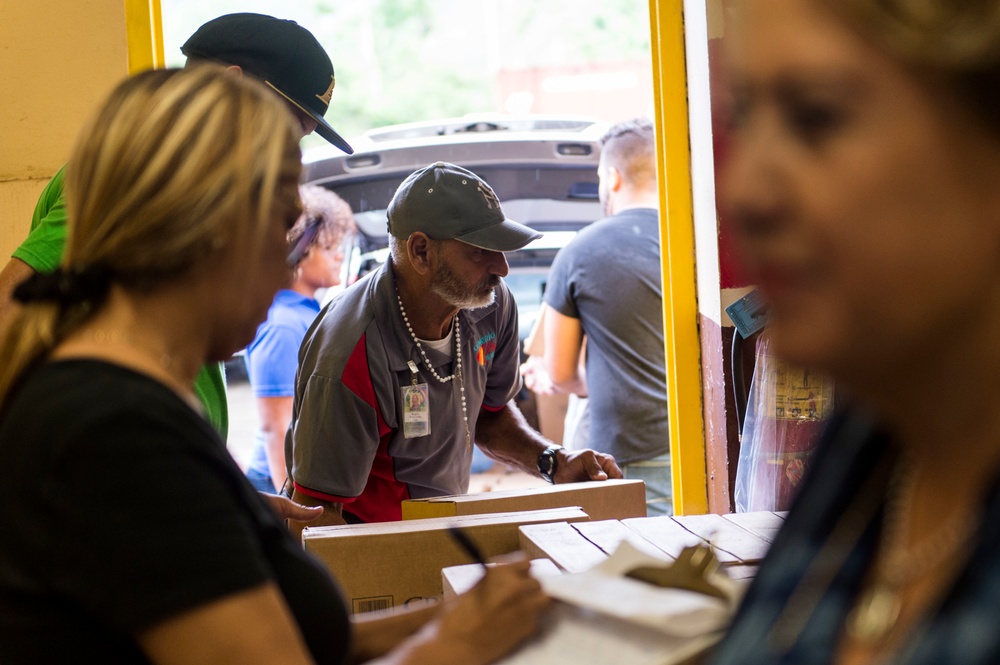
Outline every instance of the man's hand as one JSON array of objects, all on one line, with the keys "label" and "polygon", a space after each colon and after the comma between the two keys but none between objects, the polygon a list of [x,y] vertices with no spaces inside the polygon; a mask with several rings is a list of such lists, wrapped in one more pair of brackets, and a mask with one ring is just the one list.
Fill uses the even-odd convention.
[{"label": "man's hand", "polygon": [[281,519],[286,520],[290,519],[302,522],[310,522],[320,517],[324,510],[322,506],[306,506],[295,502],[283,496],[261,492],[260,494]]},{"label": "man's hand", "polygon": [[555,394],[555,388],[544,366],[544,362],[542,358],[538,356],[529,356],[527,360],[520,366],[520,373],[524,381],[525,386],[537,394],[544,395]]},{"label": "man's hand", "polygon": [[593,480],[622,479],[623,475],[613,456],[587,449],[570,452],[564,449],[560,449],[557,455],[557,466],[554,480],[555,484]]},{"label": "man's hand", "polygon": [[310,511],[319,508],[319,512],[304,520],[291,516],[286,524],[295,541],[301,542],[303,528],[310,526],[330,526],[347,524],[342,514],[343,504],[330,502],[305,494],[296,489],[292,492],[292,503]]},{"label": "man's hand", "polygon": [[[537,463],[539,454],[554,444],[529,426],[512,400],[503,409],[496,411],[481,410],[476,429],[476,442],[492,459],[508,464],[514,465],[531,474],[538,475]],[[613,456],[586,449],[572,452],[560,447],[556,460],[557,464],[554,482],[561,483],[595,480],[620,479],[623,475]]]}]

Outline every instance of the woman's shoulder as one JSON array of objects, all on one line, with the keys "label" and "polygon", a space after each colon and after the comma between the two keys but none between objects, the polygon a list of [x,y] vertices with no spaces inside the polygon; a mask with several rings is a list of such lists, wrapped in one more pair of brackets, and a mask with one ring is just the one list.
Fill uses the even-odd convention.
[{"label": "woman's shoulder", "polygon": [[30,373],[7,399],[0,422],[0,433],[11,428],[44,437],[75,432],[106,430],[113,425],[120,429],[128,424],[137,429],[155,423],[155,427],[170,431],[204,429],[206,437],[213,430],[179,395],[155,379],[125,367],[95,359],[67,359],[44,363]]}]

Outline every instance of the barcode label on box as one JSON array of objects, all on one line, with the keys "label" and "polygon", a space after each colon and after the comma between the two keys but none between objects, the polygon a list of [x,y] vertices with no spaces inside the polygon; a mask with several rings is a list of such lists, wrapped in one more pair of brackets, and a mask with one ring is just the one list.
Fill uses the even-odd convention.
[{"label": "barcode label on box", "polygon": [[353,599],[353,613],[356,614],[369,612],[386,611],[392,610],[394,606],[393,596],[384,596],[360,598]]}]

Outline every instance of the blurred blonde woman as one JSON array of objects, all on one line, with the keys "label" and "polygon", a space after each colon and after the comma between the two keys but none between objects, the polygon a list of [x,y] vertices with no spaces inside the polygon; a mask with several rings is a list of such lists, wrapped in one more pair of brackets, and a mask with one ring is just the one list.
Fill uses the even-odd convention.
[{"label": "blurred blonde woman", "polygon": [[1000,0],[746,0],[732,4],[739,22],[729,35],[735,115],[733,152],[724,168],[724,201],[740,235],[748,266],[771,306],[768,329],[773,349],[787,361],[828,370],[851,403],[830,425],[809,475],[714,662],[720,665],[859,663],[983,664],[1000,662],[1000,407],[1000,61]]},{"label": "blurred blonde woman", "polygon": [[201,416],[191,386],[201,364],[225,359],[252,339],[275,294],[288,280],[286,233],[299,215],[297,188],[300,158],[292,117],[277,98],[253,80],[208,66],[148,72],[121,83],[85,129],[68,164],[66,185],[71,234],[60,270],[35,276],[16,289],[23,307],[0,348],[0,449],[6,473],[0,492],[0,661],[7,665],[44,662],[297,664],[357,662],[382,658],[395,663],[483,663],[493,660],[531,632],[545,601],[524,562],[490,571],[481,585],[452,604],[352,625],[336,586],[320,564],[304,553],[231,459],[214,428]]},{"label": "blurred blonde woman", "polygon": [[254,447],[246,472],[248,478],[257,490],[273,494],[284,485],[286,476],[284,442],[291,416],[299,347],[306,332],[320,310],[316,295],[318,291],[340,284],[344,256],[343,245],[346,236],[355,230],[355,221],[349,205],[335,193],[320,186],[302,185],[299,190],[303,212],[288,234],[288,266],[291,271],[291,283],[276,294],[265,321],[260,326],[252,343],[247,347],[245,358],[250,381],[258,409],[259,426]]}]

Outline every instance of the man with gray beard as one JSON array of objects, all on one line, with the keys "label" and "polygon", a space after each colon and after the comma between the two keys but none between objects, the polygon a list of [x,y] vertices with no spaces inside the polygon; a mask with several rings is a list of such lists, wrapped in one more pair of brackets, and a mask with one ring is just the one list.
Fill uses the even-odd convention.
[{"label": "man with gray beard", "polygon": [[468,487],[473,443],[491,457],[558,483],[622,477],[613,457],[588,450],[566,452],[529,427],[512,400],[520,388],[517,313],[512,295],[502,279],[509,272],[504,252],[518,250],[541,235],[505,217],[494,191],[473,172],[440,161],[411,173],[400,185],[388,207],[391,260],[335,298],[320,315],[307,334],[300,351],[291,425],[285,440],[289,479],[284,492],[304,504],[325,506],[324,515],[312,525],[400,520],[402,500],[465,493]]}]

